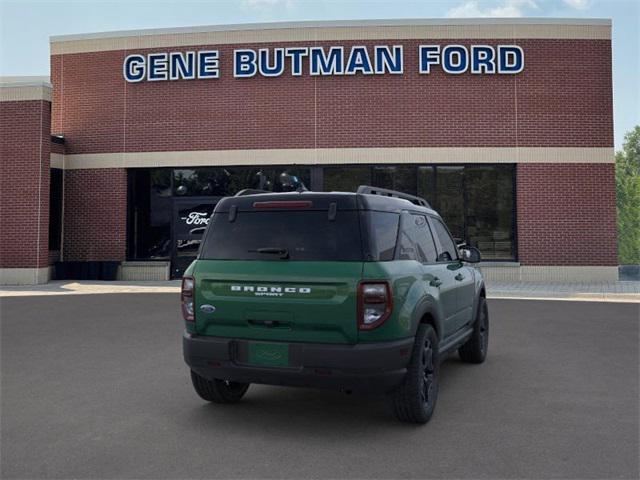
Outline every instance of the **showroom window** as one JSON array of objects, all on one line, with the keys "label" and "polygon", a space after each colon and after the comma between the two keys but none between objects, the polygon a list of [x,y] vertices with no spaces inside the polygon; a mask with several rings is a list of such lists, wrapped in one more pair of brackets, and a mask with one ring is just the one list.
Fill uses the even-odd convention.
[{"label": "showroom window", "polygon": [[465,242],[480,249],[484,260],[513,260],[517,259],[515,231],[515,169],[513,164],[494,165],[386,165],[364,166],[339,166],[323,167],[323,191],[355,191],[359,185],[365,184],[397,190],[423,197],[437,210],[444,219],[457,243]]},{"label": "showroom window", "polygon": [[190,228],[190,238],[177,238],[185,221],[190,225],[193,215],[202,215],[205,211],[210,212],[218,200],[224,196],[231,196],[241,190],[249,188],[278,192],[295,190],[301,186],[305,187],[310,184],[310,167],[269,166],[264,168],[250,167],[225,167],[128,169],[128,213],[127,256],[128,260],[167,260],[178,257],[183,253],[189,251],[191,256],[195,255],[197,248],[189,250],[185,245],[198,247],[199,241],[196,234],[202,235],[203,228],[198,229]]}]

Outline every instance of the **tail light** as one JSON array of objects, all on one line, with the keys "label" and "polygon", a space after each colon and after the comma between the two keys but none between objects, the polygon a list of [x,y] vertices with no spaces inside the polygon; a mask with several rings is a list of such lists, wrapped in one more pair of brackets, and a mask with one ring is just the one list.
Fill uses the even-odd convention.
[{"label": "tail light", "polygon": [[181,297],[182,313],[185,321],[190,322],[194,322],[195,320],[194,312],[195,282],[194,277],[186,276],[182,278]]},{"label": "tail light", "polygon": [[393,307],[393,300],[390,285],[386,282],[363,282],[359,284],[358,297],[358,328],[361,330],[371,330],[377,328],[388,319],[391,314]]}]

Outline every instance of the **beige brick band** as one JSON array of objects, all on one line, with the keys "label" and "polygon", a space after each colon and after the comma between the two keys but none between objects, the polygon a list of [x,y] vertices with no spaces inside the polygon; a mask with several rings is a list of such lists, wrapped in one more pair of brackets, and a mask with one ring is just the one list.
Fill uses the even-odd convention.
[{"label": "beige brick band", "polygon": [[51,85],[38,85],[16,86],[7,86],[0,84],[0,102],[17,101],[34,101],[42,100],[52,102]]},{"label": "beige brick band", "polygon": [[588,39],[611,39],[611,21],[602,19],[448,19],[347,21],[335,22],[305,22],[237,25],[129,31],[51,37],[51,55],[101,51],[175,47],[195,45],[212,45],[277,42],[305,42],[324,41],[394,39]]},{"label": "beige brick band", "polygon": [[565,282],[569,283],[584,282],[614,282],[618,280],[618,266],[531,266],[507,264],[501,267],[496,261],[493,265],[481,265],[481,269],[484,277],[487,282]]},{"label": "beige brick band", "polygon": [[299,164],[303,165],[386,164],[417,164],[434,163],[439,164],[482,163],[614,163],[614,147],[608,147],[458,147],[407,147],[405,148],[346,148],[324,149],[274,149],[154,152],[75,154],[68,155],[52,154],[52,164],[55,168],[76,169],[166,167],[266,165],[276,165]]}]

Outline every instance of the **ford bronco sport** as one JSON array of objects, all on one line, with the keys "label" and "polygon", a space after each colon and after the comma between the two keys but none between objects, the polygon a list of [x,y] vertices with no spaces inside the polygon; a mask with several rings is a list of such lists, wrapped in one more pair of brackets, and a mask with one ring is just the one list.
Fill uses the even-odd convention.
[{"label": "ford bronco sport", "polygon": [[463,362],[483,363],[488,350],[488,314],[482,273],[468,264],[481,260],[476,248],[458,248],[440,216],[423,199],[388,190],[363,186],[355,193],[330,192],[244,193],[222,199],[215,207],[196,260],[187,268],[182,283],[181,302],[186,328],[183,338],[184,359],[191,369],[192,384],[200,398],[217,403],[239,402],[251,383],[332,388],[345,391],[385,392],[396,418],[405,422],[425,423],[432,417],[438,393],[439,362],[449,353],[457,350]]}]

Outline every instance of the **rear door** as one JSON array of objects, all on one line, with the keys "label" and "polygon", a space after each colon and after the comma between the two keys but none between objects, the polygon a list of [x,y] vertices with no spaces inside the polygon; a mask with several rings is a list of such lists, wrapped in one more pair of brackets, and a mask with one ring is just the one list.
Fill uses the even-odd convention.
[{"label": "rear door", "polygon": [[447,336],[455,330],[455,318],[458,312],[457,295],[453,272],[448,269],[446,263],[437,262],[437,249],[431,233],[426,215],[423,214],[404,212],[399,247],[399,259],[414,259],[422,263],[423,277],[426,291],[431,292],[432,296],[437,299],[443,316],[444,336]]},{"label": "rear door", "polygon": [[294,342],[353,343],[357,342],[357,287],[362,275],[362,249],[357,211],[335,211],[304,209],[286,210],[286,202],[279,202],[277,208],[258,211],[246,211],[214,213],[196,268],[196,327],[199,334],[237,338]]}]

